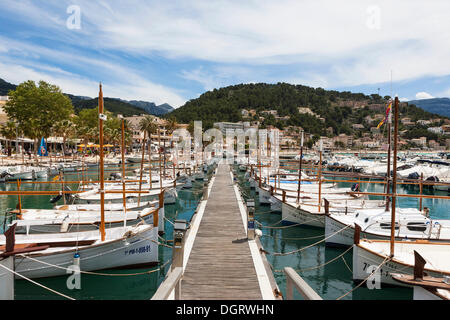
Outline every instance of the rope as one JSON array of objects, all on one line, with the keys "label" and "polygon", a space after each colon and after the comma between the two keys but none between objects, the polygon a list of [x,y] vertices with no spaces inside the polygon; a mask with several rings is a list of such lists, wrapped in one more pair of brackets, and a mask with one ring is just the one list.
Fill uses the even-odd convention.
[{"label": "rope", "polygon": [[319,241],[305,247],[300,248],[300,249],[285,253],[274,253],[268,252],[265,254],[268,254],[276,256],[284,256],[300,252],[309,248],[317,245],[323,242],[341,232],[350,227],[349,225],[341,229],[327,237]]},{"label": "rope", "polygon": [[311,237],[299,238],[289,238],[277,237],[266,234],[264,234],[261,236],[269,237],[280,240],[303,240],[316,239],[322,237],[324,237],[324,235],[315,236]]},{"label": "rope", "polygon": [[347,268],[350,272],[351,273],[353,274],[353,272],[349,266],[348,265],[344,257],[342,255],[342,259]]},{"label": "rope", "polygon": [[284,229],[289,228],[306,224],[313,221],[318,220],[314,218],[315,219],[312,219],[302,223],[298,223],[286,226],[275,227],[271,226],[265,226],[263,225],[259,222],[255,220],[255,221],[260,227],[270,229]]},{"label": "rope", "polygon": [[150,241],[159,245],[162,246],[172,249],[174,247],[172,246],[158,242],[158,241],[151,239],[149,239]]},{"label": "rope", "polygon": [[[105,276],[135,276],[139,275],[150,274],[159,271],[166,266],[169,261],[165,262],[160,268],[143,272],[138,273],[120,274],[96,273],[98,272],[84,271],[80,270],[80,273],[92,275]],[[62,267],[61,266],[52,264],[32,258],[31,257],[20,254],[21,257],[46,265],[63,270],[69,270],[68,268]]]},{"label": "rope", "polygon": [[164,217],[164,219],[172,225],[174,225],[174,223],[170,220],[168,218]]},{"label": "rope", "polygon": [[57,291],[43,285],[28,278],[8,268],[7,267],[0,264],[0,266],[8,271],[9,271],[25,280],[26,280],[32,283],[49,291],[61,296],[70,300],[77,300],[73,298],[63,294]]},{"label": "rope", "polygon": [[259,225],[264,228],[269,228],[273,227],[277,225],[284,220],[282,220],[282,219],[280,220],[275,223],[268,226],[261,225],[263,224],[258,221],[256,219],[255,222]]},{"label": "rope", "polygon": [[351,290],[346,293],[335,300],[339,300],[346,296],[358,288],[369,279],[372,275],[376,273],[380,267],[386,263],[390,258],[388,255],[381,264],[367,277],[364,280]]},{"label": "rope", "polygon": [[[306,272],[304,271],[309,271],[321,268],[333,262],[342,257],[342,259],[344,255],[352,249],[352,247],[349,247],[348,249],[341,254],[334,258],[320,265],[313,267],[301,269],[296,269],[295,271],[299,273]],[[274,272],[278,273],[282,273],[285,271],[281,270],[273,270]]]}]

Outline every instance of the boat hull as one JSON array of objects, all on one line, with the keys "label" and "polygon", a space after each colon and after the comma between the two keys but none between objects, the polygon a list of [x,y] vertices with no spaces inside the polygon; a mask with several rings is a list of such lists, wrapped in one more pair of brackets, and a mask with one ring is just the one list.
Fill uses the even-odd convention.
[{"label": "boat hull", "polygon": [[286,203],[282,203],[282,218],[283,224],[300,224],[302,225],[323,228],[325,227],[325,214],[314,214],[300,208],[296,208]]},{"label": "boat hull", "polygon": [[[149,227],[144,230],[127,238],[124,238],[102,244],[78,248],[78,252],[80,256],[80,270],[85,271],[91,271],[124,267],[130,266],[151,265],[156,265],[158,262],[158,244],[152,241],[157,241],[158,228]],[[74,264],[74,255],[77,251],[75,248],[44,254],[33,254],[29,256],[38,261],[31,260],[20,256],[16,256],[15,261],[15,271],[28,278],[34,279],[67,275],[66,269],[62,269],[54,266],[66,268]],[[18,280],[21,277],[16,276]]]},{"label": "boat hull", "polygon": [[[358,245],[353,245],[353,280],[356,282],[360,282],[366,279],[372,272],[376,268],[385,261],[385,257],[377,254]],[[407,287],[411,287],[411,286],[398,282],[392,278],[391,274],[395,273],[414,274],[414,266],[401,263],[395,261],[389,261],[379,268],[376,275],[377,278],[379,274],[379,283],[387,285]],[[444,275],[441,273],[429,270],[426,270],[429,276],[440,278]]]}]

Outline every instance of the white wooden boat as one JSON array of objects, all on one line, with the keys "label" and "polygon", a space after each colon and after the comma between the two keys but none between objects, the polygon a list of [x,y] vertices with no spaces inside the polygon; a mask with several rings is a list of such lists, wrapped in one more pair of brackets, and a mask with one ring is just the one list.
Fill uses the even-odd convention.
[{"label": "white wooden boat", "polygon": [[406,285],[413,286],[413,300],[450,300],[450,277],[438,278],[431,277],[424,273],[424,268],[427,262],[422,256],[415,251],[414,253],[415,261],[413,274],[393,273],[391,278],[400,283]]},{"label": "white wooden boat", "polygon": [[[74,195],[74,204],[100,204],[100,194],[98,188]],[[147,191],[149,192],[141,193],[140,198],[140,202],[148,202],[156,199],[161,192],[162,191],[158,188]],[[178,195],[176,188],[166,188],[164,194],[164,204],[171,204],[175,203]],[[120,193],[105,193],[105,204],[123,203],[123,195]],[[129,203],[138,203],[139,193],[126,193],[126,201]],[[108,189],[117,191],[122,189],[117,187],[118,188]],[[138,189],[134,189],[132,190],[138,191]],[[143,187],[141,190],[145,190]],[[128,188],[127,191],[131,191]]]},{"label": "white wooden boat", "polygon": [[[329,213],[331,214],[325,216],[325,237],[327,245],[336,246],[352,246],[354,241],[355,223],[361,227],[361,237],[369,239],[380,239],[389,240],[391,233],[391,210],[386,211],[382,208],[358,210],[354,213],[350,213],[346,215]],[[450,220],[438,220],[427,218],[426,213],[413,208],[396,208],[396,229],[395,234],[396,240],[409,239],[424,239],[432,241],[445,242],[450,242]]]},{"label": "white wooden boat", "polygon": [[[11,225],[17,224],[16,230],[16,234],[58,233],[59,232],[74,232],[98,230],[101,222],[101,211],[80,211],[41,209],[22,209],[22,213],[17,220],[12,221]],[[158,225],[164,224],[164,208],[154,208],[147,208],[141,211],[127,211],[125,216],[123,211],[105,211],[105,228],[119,227],[124,226],[124,220],[126,221],[126,225],[133,226],[143,221],[148,224],[153,224],[154,217],[158,216]]]},{"label": "white wooden boat", "polygon": [[[325,214],[326,216],[325,201],[322,197],[320,210],[319,211],[318,200],[313,198],[309,199],[302,198],[301,202],[299,203],[292,199],[282,202],[282,218],[283,224],[299,224],[325,228]],[[384,201],[380,200],[368,200],[362,197],[357,197],[347,196],[343,194],[330,194],[332,193],[326,195],[326,200],[329,201],[329,211],[332,212],[342,214],[344,215],[355,211],[362,208],[379,208],[385,205]],[[274,197],[281,201],[282,201],[282,197],[278,195]]]},{"label": "white wooden boat", "polygon": [[[92,271],[124,267],[152,266],[158,264],[158,246],[157,242],[158,228],[151,225],[140,225],[133,227],[126,227],[110,228],[105,230],[105,241],[101,241],[101,234],[97,231],[90,231],[71,233],[61,233],[26,235],[16,235],[15,246],[20,247],[48,245],[50,248],[37,252],[15,256],[15,272],[32,279],[67,275],[66,269],[74,264],[74,255],[79,253],[80,261],[80,270],[85,271]],[[5,237],[1,234],[0,239],[0,252],[4,251]]]},{"label": "white wooden boat", "polygon": [[428,266],[425,270],[429,276],[440,278],[444,276],[450,276],[450,243],[440,243],[423,240],[409,241],[394,241],[394,257],[390,258],[390,241],[382,240],[363,240],[355,240],[353,247],[353,280],[357,282],[361,281],[367,278],[373,270],[371,266],[377,267],[384,263],[379,269],[380,283],[392,285],[409,286],[404,284],[399,283],[392,278],[391,274],[395,273],[412,274],[414,269],[414,251],[416,251],[427,260]]}]

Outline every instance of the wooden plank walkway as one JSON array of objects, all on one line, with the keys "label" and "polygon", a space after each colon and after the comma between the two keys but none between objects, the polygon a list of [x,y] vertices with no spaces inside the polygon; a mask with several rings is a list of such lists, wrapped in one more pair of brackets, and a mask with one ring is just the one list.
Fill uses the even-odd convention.
[{"label": "wooden plank walkway", "polygon": [[216,176],[195,241],[186,266],[182,282],[181,299],[186,300],[261,300],[262,296],[247,238],[230,175],[229,166],[225,164],[219,164]]}]

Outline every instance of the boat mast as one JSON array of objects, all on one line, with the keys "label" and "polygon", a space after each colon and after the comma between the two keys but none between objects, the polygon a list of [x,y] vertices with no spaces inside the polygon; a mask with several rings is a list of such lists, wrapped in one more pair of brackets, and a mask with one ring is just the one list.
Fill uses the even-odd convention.
[{"label": "boat mast", "polygon": [[320,142],[319,153],[319,173],[318,171],[319,184],[318,203],[318,210],[320,214],[321,206],[321,186],[322,168],[322,158],[323,142],[321,138]]},{"label": "boat mast", "polygon": [[297,203],[299,203],[301,186],[301,179],[302,163],[303,151],[304,135],[304,131],[302,131],[301,141],[300,150],[299,168],[298,178],[298,182],[297,199]]},{"label": "boat mast", "polygon": [[104,180],[104,176],[103,143],[104,145],[103,136],[103,123],[104,119],[103,110],[103,98],[102,85],[100,82],[99,101],[99,133],[100,155],[100,188],[99,193],[100,191],[101,222],[100,229],[101,237],[101,241],[105,241],[105,224],[104,205],[105,199]]},{"label": "boat mast", "polygon": [[145,150],[146,138],[147,130],[144,130],[144,136],[142,146],[142,151],[141,162],[140,171],[139,186],[138,203],[138,207],[140,204],[141,193],[142,185],[142,180],[144,168],[143,169],[144,163]]},{"label": "boat mast", "polygon": [[[389,195],[390,183],[390,170],[391,150],[391,133],[392,113],[392,108],[390,112],[389,110],[387,129],[388,127],[388,152],[387,165],[386,184],[385,193]],[[385,200],[386,204],[385,211],[389,211],[389,199],[391,199],[387,196],[386,195]],[[391,89],[390,91],[391,99],[389,102],[388,107],[388,109],[390,104],[391,106],[392,101],[392,69],[391,72]]]},{"label": "boat mast", "polygon": [[396,195],[397,173],[397,151],[398,129],[399,102],[398,97],[395,97],[395,105],[394,107],[395,111],[394,126],[394,144],[393,167],[393,174],[392,195],[392,199],[391,222],[391,229],[390,250],[391,254],[389,255],[392,257],[394,256],[394,252],[395,230],[395,217]]},{"label": "boat mast", "polygon": [[125,121],[123,117],[122,118],[121,132],[122,146],[121,150],[122,164],[122,180],[123,198],[124,218],[124,228],[126,225],[126,216],[127,212],[126,205],[126,195],[125,188],[126,190],[125,183],[125,155],[124,157],[125,149],[125,135],[124,130],[125,132],[125,127],[124,123]]}]

